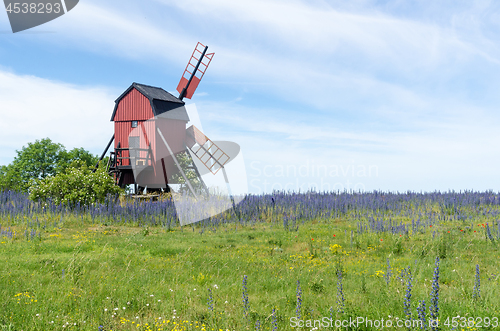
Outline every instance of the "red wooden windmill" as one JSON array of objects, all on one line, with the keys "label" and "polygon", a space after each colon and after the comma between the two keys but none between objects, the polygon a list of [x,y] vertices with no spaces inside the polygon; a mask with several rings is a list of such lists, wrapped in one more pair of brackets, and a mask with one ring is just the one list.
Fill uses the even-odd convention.
[{"label": "red wooden windmill", "polygon": [[208,47],[198,43],[183,73],[177,88],[180,96],[176,97],[161,88],[134,83],[115,101],[115,106],[111,119],[114,123],[114,134],[102,155],[101,160],[106,154],[114,140],[114,150],[110,152],[108,168],[121,188],[134,183],[136,193],[146,187],[151,191],[169,189],[168,184],[185,184],[196,197],[196,193],[186,172],[194,170],[201,181],[200,169],[194,166],[186,170],[180,158],[181,152],[190,157],[197,158],[206,169],[201,170],[216,174],[221,168],[228,184],[224,166],[232,158],[194,126],[186,127],[189,121],[189,117],[184,106],[183,98],[191,99],[195,91],[206,71],[215,53],[206,54]]}]

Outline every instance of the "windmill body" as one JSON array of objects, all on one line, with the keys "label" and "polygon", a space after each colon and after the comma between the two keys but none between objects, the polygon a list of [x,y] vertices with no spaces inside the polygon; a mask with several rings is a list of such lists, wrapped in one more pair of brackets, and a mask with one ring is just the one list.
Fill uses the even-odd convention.
[{"label": "windmill body", "polygon": [[[178,153],[185,150],[186,124],[189,120],[183,101],[160,88],[134,83],[115,101],[115,107],[111,119],[114,123],[114,152],[111,152],[111,158],[110,171],[114,173],[118,185],[122,187],[135,183],[141,186],[158,187],[159,183],[158,176],[163,180],[163,167],[160,156],[170,156],[165,147],[161,142],[156,131],[159,127],[169,141],[173,152]],[[177,174],[178,170],[173,162],[164,162],[168,174]],[[134,170],[140,170],[141,178],[134,178]],[[167,112],[168,118],[160,117]]]},{"label": "windmill body", "polygon": [[[191,98],[207,69],[215,53],[206,54],[208,47],[198,43],[182,75],[177,87],[179,98],[160,88],[142,84],[134,83],[117,98],[111,119],[114,123],[114,134],[107,146],[100,159],[104,157],[114,140],[114,149],[110,153],[108,168],[110,172],[115,178],[118,185],[122,188],[133,183],[137,187],[147,187],[154,190],[163,189],[169,189],[168,184],[176,184],[187,183],[190,187],[189,181],[178,159],[184,152],[185,157],[191,158],[186,143],[187,132],[186,123],[190,122],[185,108],[183,98]],[[193,164],[192,170],[202,179],[197,169]]]},{"label": "windmill body", "polygon": [[[110,153],[108,168],[119,186],[124,187],[134,183],[136,194],[146,187],[148,191],[170,191],[170,185],[179,184],[183,190],[172,195],[181,224],[193,223],[222,212],[232,207],[237,214],[236,205],[241,199],[233,196],[226,166],[240,154],[238,144],[230,142],[213,142],[198,128],[191,124],[183,98],[191,99],[215,53],[206,54],[208,47],[198,43],[185,69],[177,88],[179,96],[175,96],[161,88],[142,84],[134,83],[117,98],[111,119],[114,123],[114,134],[101,157],[103,158],[114,141],[114,148]],[[212,182],[210,188],[204,183],[204,178]],[[246,176],[239,176],[246,186]],[[243,161],[240,168],[244,168]]]}]

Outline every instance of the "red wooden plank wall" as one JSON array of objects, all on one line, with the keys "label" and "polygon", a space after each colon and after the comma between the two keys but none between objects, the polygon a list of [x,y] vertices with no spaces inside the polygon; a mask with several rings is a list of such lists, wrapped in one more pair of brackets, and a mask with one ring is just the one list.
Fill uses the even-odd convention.
[{"label": "red wooden plank wall", "polygon": [[[115,130],[115,148],[117,148],[119,142],[121,148],[129,148],[129,142],[128,138],[134,128],[131,127],[131,121],[137,121],[139,122],[148,120],[154,117],[150,102],[146,97],[134,88],[125,96],[120,101],[114,118]],[[124,151],[122,157],[129,157],[129,151]],[[148,148],[142,140],[141,138],[141,148]],[[128,160],[124,160],[122,165],[130,165]]]},{"label": "red wooden plank wall", "polygon": [[125,96],[121,99],[118,105],[117,111],[115,115],[114,121],[133,121],[131,120],[144,121],[150,119],[154,116],[152,110],[151,105],[148,99],[142,94],[134,88]]}]

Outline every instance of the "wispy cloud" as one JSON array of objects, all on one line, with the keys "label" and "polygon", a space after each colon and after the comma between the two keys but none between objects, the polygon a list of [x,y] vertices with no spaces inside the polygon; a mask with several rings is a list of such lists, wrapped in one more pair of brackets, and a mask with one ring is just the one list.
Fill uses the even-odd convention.
[{"label": "wispy cloud", "polygon": [[[500,98],[496,92],[500,83],[499,6],[495,1],[415,3],[396,1],[357,0],[348,2],[337,0],[298,1],[270,0],[239,1],[221,0],[159,0],[146,3],[112,0],[105,3],[91,0],[80,3],[77,10],[53,23],[59,38],[40,37],[59,47],[78,49],[84,54],[92,53],[128,60],[138,68],[152,65],[159,68],[178,68],[179,76],[197,40],[207,43],[216,54],[196,99],[208,135],[216,139],[230,139],[241,143],[248,161],[295,164],[314,159],[323,164],[378,164],[381,177],[371,179],[369,188],[398,189],[456,189],[476,183],[478,188],[487,188],[496,172],[494,165],[500,161],[492,149],[492,142],[500,138],[496,128],[500,122],[496,109]],[[2,72],[1,79],[20,91],[2,94],[9,107],[29,112],[43,102],[45,112],[52,118],[63,114],[63,106],[51,107],[60,100],[55,95],[73,95],[65,101],[74,100],[103,114],[98,125],[108,125],[112,102],[121,92],[108,89],[82,87]],[[31,86],[33,99],[22,100],[23,86]],[[19,121],[20,115],[10,115],[9,121]],[[62,139],[73,139],[70,132],[64,132]],[[43,118],[32,113],[32,118],[44,122]],[[98,142],[103,146],[107,138],[101,137]],[[52,126],[49,132],[62,132]],[[81,137],[89,137],[82,129]]]},{"label": "wispy cloud", "polygon": [[[226,32],[224,39],[229,35],[243,34],[243,38],[231,40],[239,49],[250,40],[258,43],[246,46],[251,50],[267,47],[272,53],[279,53],[280,49],[285,58],[292,58],[302,54],[313,55],[320,60],[332,55],[350,57],[356,50],[356,56],[364,56],[378,60],[382,63],[405,67],[411,60],[414,70],[420,70],[424,67],[430,69],[448,62],[450,57],[469,55],[480,52],[474,44],[462,39],[456,30],[449,26],[418,20],[418,18],[403,18],[387,14],[375,6],[368,10],[339,9],[335,6],[320,2],[315,3],[300,1],[268,0],[246,1],[212,0],[189,0],[181,2],[169,0],[157,0],[171,7],[176,7],[195,16],[197,20],[214,23],[214,28],[218,29],[221,25],[232,26],[231,30]],[[252,30],[253,34],[245,34],[246,30]]]},{"label": "wispy cloud", "polygon": [[[330,119],[326,121],[302,119],[295,117],[300,123],[295,123],[287,118],[283,110],[241,107],[235,104],[199,103],[198,108],[201,113],[207,135],[214,139],[228,139],[239,142],[243,148],[248,166],[254,170],[253,179],[261,182],[278,183],[283,186],[287,183],[304,183],[308,180],[316,184],[318,179],[311,175],[301,178],[296,182],[293,173],[283,175],[278,170],[284,167],[298,168],[305,165],[346,167],[375,165],[380,176],[369,178],[357,178],[349,175],[342,180],[361,180],[365,189],[381,188],[391,190],[469,189],[473,188],[490,189],[494,188],[489,178],[500,161],[500,156],[492,150],[492,143],[500,138],[497,128],[500,123],[499,118],[490,116],[482,110],[464,106],[456,108],[456,115],[451,122],[440,122],[433,121],[416,123],[416,130],[401,130],[391,131],[345,129],[343,122],[333,123]],[[264,167],[276,170],[279,176],[262,176]],[[338,177],[323,179],[338,183]]]},{"label": "wispy cloud", "polygon": [[89,50],[108,53],[142,62],[156,61],[163,66],[183,66],[196,41],[200,40],[209,44],[218,53],[209,70],[212,83],[222,82],[223,88],[239,89],[244,93],[252,92],[297,101],[302,105],[310,105],[324,109],[356,105],[358,99],[373,100],[371,108],[400,108],[414,102],[426,102],[417,95],[420,90],[430,95],[435,89],[442,93],[443,85],[462,79],[461,75],[468,73],[468,66],[479,58],[485,61],[498,61],[497,53],[480,29],[476,34],[482,43],[449,24],[435,23],[386,13],[371,3],[344,8],[335,3],[270,0],[266,1],[192,0],[184,1],[158,0],[147,6],[120,1],[82,3],[78,12],[73,13],[72,20],[58,22],[65,35],[64,42]]},{"label": "wispy cloud", "polygon": [[191,52],[194,46],[192,41],[185,39],[183,35],[169,33],[170,23],[176,23],[170,20],[164,20],[161,25],[157,22],[148,20],[146,16],[150,7],[139,3],[135,4],[119,1],[112,1],[105,3],[93,1],[80,2],[77,10],[71,12],[71,17],[66,20],[54,21],[54,27],[62,38],[58,41],[62,44],[88,51],[131,59],[141,62],[146,62],[160,59],[162,64],[174,61],[186,62],[185,54]]},{"label": "wispy cloud", "polygon": [[115,96],[113,92],[101,87],[81,87],[31,76],[25,76],[17,75],[11,72],[0,71],[0,93],[2,122],[0,120],[0,147],[3,151],[0,160],[0,164],[9,164],[15,155],[15,150],[20,150],[22,146],[37,139],[49,137],[55,142],[61,143],[68,148],[81,147],[92,150],[96,154],[105,147],[106,142],[111,138],[113,128],[110,122],[110,112],[113,108]]}]

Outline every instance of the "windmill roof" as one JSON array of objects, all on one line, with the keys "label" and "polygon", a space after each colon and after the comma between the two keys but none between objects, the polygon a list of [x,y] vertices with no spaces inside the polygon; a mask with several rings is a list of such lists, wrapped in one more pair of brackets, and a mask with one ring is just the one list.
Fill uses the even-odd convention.
[{"label": "windmill roof", "polygon": [[[157,116],[168,111],[179,108],[185,104],[183,101],[161,88],[137,83],[134,82],[132,85],[115,100],[115,107],[111,119],[113,122],[117,109],[118,105],[122,98],[124,97],[134,88],[142,94],[149,99],[154,115]],[[182,111],[176,111],[177,114],[176,119],[189,121],[189,118],[184,108]]]},{"label": "windmill roof", "polygon": [[131,85],[137,89],[137,90],[150,99],[153,99],[178,103],[184,104],[184,102],[179,99],[168,92],[162,89],[162,88],[145,85],[143,84],[134,83]]}]

